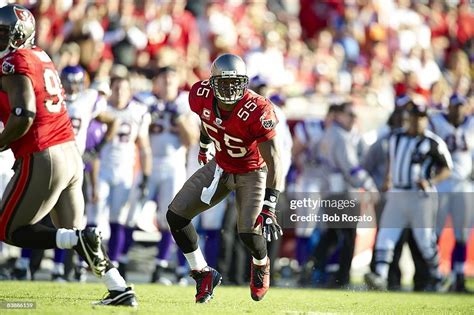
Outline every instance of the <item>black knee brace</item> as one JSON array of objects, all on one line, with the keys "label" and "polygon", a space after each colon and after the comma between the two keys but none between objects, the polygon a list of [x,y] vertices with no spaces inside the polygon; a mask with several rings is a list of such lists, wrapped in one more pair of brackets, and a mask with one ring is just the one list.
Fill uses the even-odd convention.
[{"label": "black knee brace", "polygon": [[239,233],[240,238],[245,245],[250,251],[252,256],[257,259],[263,259],[266,255],[267,257],[267,249],[266,242],[262,235],[260,235],[252,233]]},{"label": "black knee brace", "polygon": [[56,247],[56,234],[57,230],[55,228],[49,227],[40,223],[35,223],[37,224],[24,226],[16,229],[11,235],[11,239],[9,243],[16,246],[24,248],[39,249],[52,249]]},{"label": "black knee brace", "polygon": [[196,231],[190,220],[176,214],[169,209],[166,216],[172,234],[177,244],[181,250],[185,253],[189,253],[195,251],[198,247],[198,236]]}]

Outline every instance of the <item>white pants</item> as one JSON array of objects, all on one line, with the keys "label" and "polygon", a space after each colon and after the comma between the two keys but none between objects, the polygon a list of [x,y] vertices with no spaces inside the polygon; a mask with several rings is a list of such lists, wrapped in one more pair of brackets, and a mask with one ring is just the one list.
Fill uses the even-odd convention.
[{"label": "white pants", "polygon": [[[153,200],[158,206],[157,219],[160,230],[170,230],[166,218],[166,214],[169,205],[186,180],[186,171],[184,163],[182,165],[169,162],[164,162],[162,163],[154,163],[151,176],[150,176],[148,184],[148,196],[146,196],[146,200]],[[142,205],[138,201],[138,190],[134,189],[132,200],[132,206],[126,223],[131,226],[137,221],[140,215]]]},{"label": "white pants", "polygon": [[444,226],[445,226],[448,215],[450,215],[452,222],[449,226],[454,228],[455,236],[457,241],[467,241],[469,236],[469,230],[472,225],[472,220],[474,217],[474,197],[472,189],[472,183],[467,180],[447,179],[439,184],[437,187],[439,194],[439,206],[437,220],[437,234],[440,235]]},{"label": "white pants", "polygon": [[376,241],[377,263],[381,262],[389,265],[393,260],[393,252],[396,245],[404,228],[412,228],[414,238],[424,259],[431,265],[435,264],[434,260],[437,259],[437,248],[435,230],[435,218],[437,210],[437,195],[434,191],[426,194],[417,191],[401,190],[392,189],[387,195],[387,201],[381,217],[380,227]]},{"label": "white pants", "polygon": [[107,210],[109,210],[109,222],[114,223],[125,224],[130,210],[130,203],[129,201],[131,189],[133,181],[133,168],[128,171],[123,171],[120,177],[114,174],[100,170],[98,181],[98,199],[97,203],[92,205],[88,208],[89,212],[87,215],[88,223],[98,225],[103,218],[107,217]]},{"label": "white pants", "polygon": [[[296,189],[296,191],[302,193],[295,193],[298,199],[302,199],[308,193],[312,193],[313,195],[321,191],[321,180],[320,182],[321,172],[317,167],[309,166],[305,167],[303,172],[298,179]],[[297,221],[296,224],[295,234],[299,237],[309,237],[312,235],[313,231],[316,226],[316,222],[312,221],[306,222]],[[317,214],[320,209],[318,207],[314,209],[310,208],[298,207],[296,210],[296,214],[299,216],[307,216],[311,214]]]}]

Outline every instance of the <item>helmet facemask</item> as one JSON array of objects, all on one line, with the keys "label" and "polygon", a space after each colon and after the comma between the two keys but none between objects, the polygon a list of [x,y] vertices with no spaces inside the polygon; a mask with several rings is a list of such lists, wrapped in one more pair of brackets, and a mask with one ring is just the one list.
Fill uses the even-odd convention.
[{"label": "helmet facemask", "polygon": [[227,74],[223,73],[222,75],[214,76],[210,77],[210,84],[214,92],[215,97],[221,102],[228,105],[231,105],[236,103],[243,98],[246,89],[247,89],[249,80],[247,76],[243,75],[236,75],[234,71],[234,73]]},{"label": "helmet facemask", "polygon": [[35,21],[33,15],[27,9],[17,5],[9,5],[1,8],[0,17],[0,38],[2,51],[0,51],[0,57],[3,57],[7,53],[21,48],[30,47],[34,44],[35,34]]},{"label": "helmet facemask", "polygon": [[13,31],[11,31],[10,36],[10,45],[13,49],[17,49],[27,47],[33,46],[35,37],[35,31],[34,31],[28,36],[26,36],[26,32],[24,29],[25,27],[23,23],[17,22],[15,26]]}]

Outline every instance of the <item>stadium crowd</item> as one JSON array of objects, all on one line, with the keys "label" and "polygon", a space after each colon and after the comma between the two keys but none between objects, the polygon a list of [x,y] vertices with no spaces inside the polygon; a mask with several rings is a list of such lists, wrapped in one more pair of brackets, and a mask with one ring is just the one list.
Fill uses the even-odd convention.
[{"label": "stadium crowd", "polygon": [[[122,0],[118,1],[86,0],[24,0],[16,2],[32,10],[37,22],[36,43],[50,55],[61,73],[70,66],[85,69],[84,85],[99,92],[99,97],[113,104],[136,102],[149,106],[151,124],[142,126],[139,137],[149,137],[152,155],[148,162],[143,156],[128,179],[127,189],[112,196],[124,202],[115,206],[101,191],[101,177],[106,181],[105,169],[123,176],[121,165],[111,165],[106,154],[107,146],[100,152],[95,152],[102,127],[96,120],[91,123],[85,155],[89,162],[99,158],[102,164],[96,175],[98,184],[86,193],[88,224],[103,226],[110,230],[109,255],[123,274],[133,269],[129,249],[143,248],[143,240],[133,245],[134,230],[144,230],[151,234],[161,234],[151,281],[169,284],[176,279],[169,274],[176,273],[178,283],[186,283],[187,268],[182,254],[172,259],[173,241],[164,218],[165,209],[180,186],[197,168],[199,127],[186,105],[186,94],[194,82],[209,78],[209,64],[220,54],[229,52],[242,56],[246,63],[251,88],[268,97],[277,106],[287,175],[286,196],[278,207],[281,212],[288,211],[286,201],[296,192],[318,192],[322,190],[320,144],[339,145],[328,140],[326,131],[334,121],[352,130],[354,142],[345,144],[356,156],[355,166],[365,166],[364,175],[354,180],[352,172],[343,178],[345,190],[383,191],[383,174],[370,168],[374,163],[367,162],[367,153],[385,133],[408,103],[421,103],[435,111],[446,111],[452,104],[465,106],[467,118],[474,113],[473,59],[474,55],[474,13],[469,1],[461,0],[305,0],[295,1],[273,0]],[[284,268],[280,258],[279,274],[272,277],[285,278],[292,268],[301,274],[296,285],[347,288],[356,238],[356,229],[340,229],[341,233],[329,237],[318,225],[304,228],[286,229],[282,241],[269,244],[269,255],[273,264],[277,257],[286,257],[297,261]],[[232,198],[228,198],[199,219],[205,255],[210,266],[218,266],[224,277],[224,283],[245,284],[249,272],[243,267],[248,259],[237,237]],[[365,125],[373,124],[356,113],[382,109],[391,120],[367,137]],[[413,253],[420,282],[414,281],[417,289],[441,290],[440,286],[429,286],[422,254]],[[25,279],[32,260],[30,251],[24,250],[13,266],[12,277]],[[0,154],[0,189],[8,182],[11,158],[7,152]],[[307,104],[307,111],[298,117],[285,117],[291,98]],[[52,278],[63,280],[69,277],[64,269],[64,254],[57,254]],[[178,107],[169,117],[155,113],[159,100],[176,102]],[[154,173],[162,175],[151,193],[148,185]],[[468,236],[456,241],[457,250],[465,252]],[[397,271],[392,271],[389,287],[398,289]],[[148,163],[153,164],[152,174],[143,175],[138,171]],[[463,266],[454,268],[462,258],[453,258],[453,271],[458,275],[464,272]],[[155,138],[161,132],[176,136],[171,141]],[[405,232],[412,251],[418,252],[410,232]],[[80,263],[77,268],[77,279],[84,278]],[[133,165],[134,154],[122,162]],[[464,289],[464,278],[458,278],[459,288]],[[140,140],[140,154],[148,148]],[[127,133],[119,129],[119,134],[125,138]],[[5,260],[9,250],[2,248]],[[335,254],[330,253],[331,247],[336,247]]]}]

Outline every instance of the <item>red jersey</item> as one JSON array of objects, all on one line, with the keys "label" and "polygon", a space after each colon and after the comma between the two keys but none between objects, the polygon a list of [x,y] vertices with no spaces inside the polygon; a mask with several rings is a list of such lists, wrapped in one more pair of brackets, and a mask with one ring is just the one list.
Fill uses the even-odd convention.
[{"label": "red jersey", "polygon": [[250,90],[246,91],[242,99],[238,102],[230,113],[219,115],[217,107],[217,101],[208,80],[196,82],[192,87],[189,96],[189,101],[191,110],[200,116],[202,124],[205,129],[214,143],[216,150],[216,154],[215,158],[217,163],[225,172],[232,173],[246,173],[263,167],[265,163],[258,149],[258,143],[266,141],[275,136],[275,127],[278,122],[272,104],[265,98]]},{"label": "red jersey", "polygon": [[[64,101],[64,96],[62,86],[56,68],[48,55],[41,48],[36,47],[29,49],[19,49],[6,55],[6,56],[0,59],[1,69],[0,76],[18,74],[27,76],[31,80],[36,98],[36,115],[32,125],[25,135],[10,144],[10,147],[17,158],[41,151],[51,146],[65,142],[74,140],[74,136],[70,120],[68,116]],[[0,118],[5,125],[12,110],[10,106],[6,91],[0,91]]]}]

